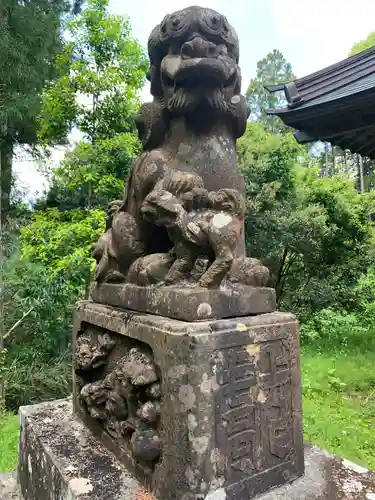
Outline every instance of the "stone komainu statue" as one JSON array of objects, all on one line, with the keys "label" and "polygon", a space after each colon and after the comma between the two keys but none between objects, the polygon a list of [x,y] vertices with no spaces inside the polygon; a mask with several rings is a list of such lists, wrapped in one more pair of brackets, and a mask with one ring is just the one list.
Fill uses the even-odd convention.
[{"label": "stone komainu statue", "polygon": [[[60,401],[34,410],[23,409],[19,475],[24,500],[49,498],[51,484],[56,498],[151,498],[169,500],[247,500],[304,474],[304,454],[301,425],[298,323],[292,314],[276,312],[276,290],[264,286],[269,272],[258,260],[246,257],[244,249],[244,225],[245,203],[244,181],[237,170],[235,141],[245,131],[247,112],[244,98],[240,94],[237,36],[225,18],[212,10],[192,7],[168,16],[153,30],[149,42],[151,90],[155,100],[143,106],[137,122],[144,149],[133,165],[122,200],[115,200],[109,208],[106,231],[94,247],[98,274],[89,299],[77,306],[73,334],[73,412],[85,425],[72,418],[70,403]],[[301,484],[286,488],[297,499]],[[77,467],[65,467],[73,456]],[[281,489],[274,494],[284,498]]]},{"label": "stone komainu statue", "polygon": [[[160,185],[175,172],[180,172],[178,192],[170,193],[176,198],[176,206],[181,205],[180,194],[203,188],[211,193],[229,190],[239,201],[245,198],[244,180],[237,169],[236,140],[245,132],[248,113],[245,99],[241,94],[241,73],[238,65],[239,47],[237,34],[225,17],[210,9],[190,7],[166,16],[160,25],[156,26],[149,37],[148,48],[150,67],[148,75],[154,100],[142,106],[136,122],[144,151],[133,163],[129,178],[125,186],[124,199],[113,203],[110,208],[106,232],[94,247],[93,254],[98,263],[96,278],[97,282],[133,282],[146,285],[164,281],[165,277],[174,275],[190,281],[194,278],[186,273],[174,273],[177,258],[181,264],[182,255],[176,256],[176,243],[171,236],[171,229],[164,223],[160,205],[157,221],[145,215],[141,208],[146,199],[152,200],[151,194],[160,190]],[[232,253],[219,277],[207,280],[195,275],[195,279],[200,286],[219,286],[223,278],[254,285],[265,285],[268,278],[268,270],[255,259],[245,258],[243,213],[237,219],[236,239],[231,245]],[[213,262],[218,249],[207,248],[207,238],[197,239],[193,253],[185,246],[186,260],[199,255],[199,244],[203,247],[201,252]],[[207,206],[193,209],[185,206],[186,217],[202,219]],[[224,235],[227,229],[223,226],[220,230]],[[226,213],[224,205],[218,212]],[[186,270],[192,267],[191,262]]]}]

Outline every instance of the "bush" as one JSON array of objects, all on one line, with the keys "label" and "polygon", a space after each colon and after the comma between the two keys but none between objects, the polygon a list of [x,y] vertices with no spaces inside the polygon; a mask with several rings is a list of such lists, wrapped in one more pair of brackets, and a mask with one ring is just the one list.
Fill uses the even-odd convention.
[{"label": "bush", "polygon": [[361,350],[371,350],[375,348],[375,343],[374,330],[370,328],[366,320],[361,314],[357,313],[341,311],[335,311],[330,308],[320,311],[301,323],[301,340],[303,344],[313,344],[318,350],[325,351],[361,348]]},{"label": "bush", "polygon": [[58,357],[45,362],[38,359],[33,360],[27,364],[23,358],[16,358],[12,360],[7,368],[6,397],[5,396],[6,409],[17,411],[19,406],[31,404],[68,397],[71,393],[72,389],[71,384],[71,351],[67,350]]},{"label": "bush", "polygon": [[9,333],[5,340],[6,353],[5,358],[6,404],[9,409],[17,409],[18,405],[62,397],[70,393],[69,355],[74,303],[84,290],[73,287],[60,276],[52,276],[46,268],[26,261],[17,254],[4,262],[4,285],[2,298],[4,306],[4,325],[6,334]]},{"label": "bush", "polygon": [[375,193],[357,194],[352,181],[344,175],[328,178],[321,178],[317,169],[306,160],[304,149],[297,145],[291,134],[277,137],[269,135],[260,124],[249,124],[245,136],[239,142],[239,161],[245,179],[247,199],[247,210],[245,224],[247,248],[250,254],[261,259],[265,265],[269,267],[271,276],[270,285],[275,287],[279,307],[307,315],[322,309],[351,309],[356,299],[354,291],[358,279],[374,262],[374,248],[372,224],[368,218],[375,208]]},{"label": "bush", "polygon": [[355,297],[355,301],[354,305],[356,309],[364,312],[372,309],[372,305],[375,304],[375,268],[369,268],[366,274],[363,274],[359,279],[355,288],[354,293]]},{"label": "bush", "polygon": [[22,258],[31,262],[44,266],[48,271],[49,276],[63,279],[70,287],[79,291],[88,286],[91,276],[91,272],[94,262],[91,256],[91,245],[96,242],[104,231],[105,217],[103,210],[88,210],[78,209],[62,212],[56,209],[50,209],[44,212],[38,212],[34,215],[32,223],[21,230],[20,243]]},{"label": "bush", "polygon": [[16,231],[9,231],[10,236],[5,242],[7,259],[1,264],[5,284],[0,298],[4,305],[4,327],[6,334],[5,348],[6,407],[16,409],[21,405],[29,404],[40,401],[64,397],[70,393],[70,343],[74,305],[77,299],[85,297],[91,277],[91,272],[94,262],[91,256],[91,245],[97,240],[104,229],[104,213],[100,210],[85,210],[79,209],[63,212],[53,209],[44,212],[34,213],[31,224],[17,229],[20,233],[19,250]]},{"label": "bush", "polygon": [[48,361],[52,357],[58,356],[68,348],[69,340],[67,333],[71,327],[73,307],[79,295],[78,290],[73,288],[60,277],[52,277],[45,268],[28,262],[16,256],[7,261],[4,267],[4,288],[3,295],[5,314],[5,332],[9,331],[24,314],[29,313],[5,341],[9,356],[21,358],[27,363],[35,359]]}]

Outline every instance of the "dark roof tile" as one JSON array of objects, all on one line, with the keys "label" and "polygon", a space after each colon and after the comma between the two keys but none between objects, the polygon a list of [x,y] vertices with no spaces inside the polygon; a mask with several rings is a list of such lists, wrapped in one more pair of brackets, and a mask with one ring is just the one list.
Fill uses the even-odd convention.
[{"label": "dark roof tile", "polygon": [[270,92],[284,91],[288,103],[287,107],[267,110],[268,114],[279,116],[285,124],[297,130],[295,137],[299,142],[310,142],[316,140],[324,140],[341,147],[375,159],[375,46],[369,49],[305,77],[280,85],[270,85],[266,87]]},{"label": "dark roof tile", "polygon": [[[296,97],[299,97],[298,107],[310,105],[317,100],[335,93],[341,89],[345,89],[349,86],[357,82],[360,88],[362,80],[370,81],[375,72],[375,46],[369,49],[307,76],[284,84],[274,86],[270,85],[265,87],[271,92],[284,90],[289,105],[287,109],[290,107],[297,108]],[[290,98],[292,92],[295,98]],[[370,76],[370,80],[366,79]],[[355,84],[353,88],[355,92]]]}]

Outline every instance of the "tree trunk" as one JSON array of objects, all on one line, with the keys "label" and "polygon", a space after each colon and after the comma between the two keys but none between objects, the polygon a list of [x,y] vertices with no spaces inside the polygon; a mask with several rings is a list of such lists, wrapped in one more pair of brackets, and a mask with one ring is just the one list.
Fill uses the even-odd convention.
[{"label": "tree trunk", "polygon": [[325,142],[325,162],[324,173],[323,177],[328,177],[329,168],[328,161],[328,144],[329,143]]},{"label": "tree trunk", "polygon": [[357,154],[357,160],[358,180],[359,193],[364,193],[365,189],[364,188],[364,183],[363,164],[363,160],[361,155]]},{"label": "tree trunk", "polygon": [[1,142],[0,149],[0,153],[1,161],[0,159],[1,177],[1,217],[4,218],[9,211],[10,201],[10,196],[12,181],[12,164],[13,146],[11,142],[5,140]]},{"label": "tree trunk", "polygon": [[[3,111],[0,117],[0,412],[5,411],[5,385],[6,381],[4,375],[4,367],[6,352],[4,349],[4,288],[3,264],[4,260],[3,243],[3,228],[2,224],[4,209],[9,210],[9,198],[11,186],[11,160],[9,165],[9,158],[12,158],[7,153],[7,119],[7,113]],[[6,10],[0,11],[0,22],[7,30],[8,24],[8,15]],[[5,198],[7,191],[8,193],[6,200]]]}]

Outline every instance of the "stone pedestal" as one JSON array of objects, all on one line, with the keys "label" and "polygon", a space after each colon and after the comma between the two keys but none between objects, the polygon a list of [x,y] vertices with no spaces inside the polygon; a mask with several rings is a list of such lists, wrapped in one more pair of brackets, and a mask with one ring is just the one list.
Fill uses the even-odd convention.
[{"label": "stone pedestal", "polygon": [[187,322],[121,310],[85,301],[78,306],[74,334],[75,375],[74,388],[74,410],[106,447],[160,500],[199,500],[208,499],[247,500],[275,486],[292,481],[303,474],[304,466],[301,424],[301,404],[298,325],[293,315],[278,312],[238,318],[196,322]]},{"label": "stone pedestal", "polygon": [[[72,412],[72,404],[70,400],[63,400],[26,407],[21,407],[20,459],[18,475],[23,500],[163,500],[163,497],[153,497],[101,443],[97,441],[89,430]],[[256,500],[373,500],[375,496],[375,474],[367,469],[333,457],[319,449],[306,446],[305,451],[306,472],[303,477],[256,497]],[[0,477],[0,500],[21,500],[15,479],[11,476]],[[198,495],[192,498],[210,500],[225,500],[229,497],[223,489],[204,495]],[[184,497],[176,493],[173,500],[180,500]]]},{"label": "stone pedestal", "polygon": [[227,318],[231,318],[268,313],[276,310],[276,294],[274,288],[262,287],[255,287],[236,283],[235,285],[228,283],[218,289],[174,286],[149,286],[142,287],[130,284],[110,284],[104,283],[99,286],[95,286],[91,292],[91,297],[95,302],[124,309],[153,314],[189,322]]}]

